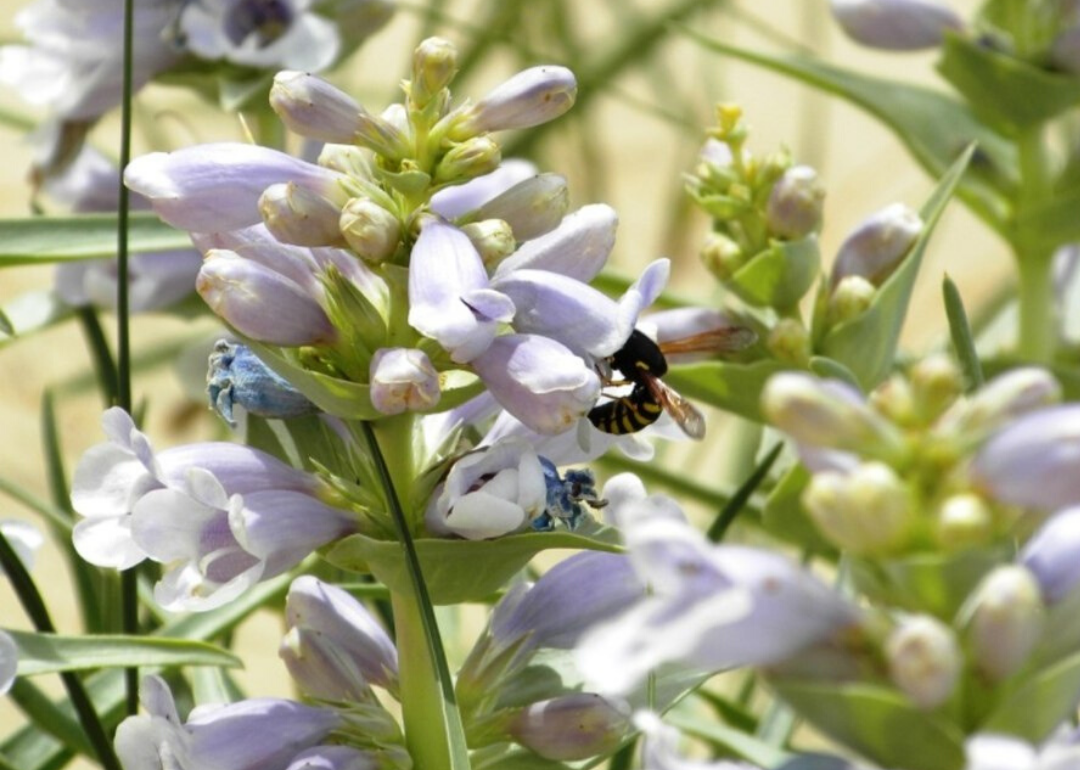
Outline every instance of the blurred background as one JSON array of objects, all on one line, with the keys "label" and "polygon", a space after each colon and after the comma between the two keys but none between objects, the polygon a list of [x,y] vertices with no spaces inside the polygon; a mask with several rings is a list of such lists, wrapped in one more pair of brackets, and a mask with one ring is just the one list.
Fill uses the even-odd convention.
[{"label": "blurred background", "polygon": [[[842,238],[865,216],[896,200],[919,208],[935,184],[912,160],[892,134],[855,108],[782,77],[724,57],[688,38],[679,25],[737,46],[760,51],[805,50],[844,67],[936,87],[932,54],[891,54],[860,48],[845,39],[830,19],[827,0],[575,0],[534,0],[527,2],[402,1],[392,22],[326,77],[375,111],[400,98],[399,82],[408,76],[412,48],[420,38],[436,33],[466,47],[481,36],[485,41],[482,62],[453,84],[455,97],[478,96],[524,65],[553,62],[573,67],[581,85],[578,103],[570,113],[540,133],[506,137],[504,158],[520,151],[570,181],[571,207],[604,201],[619,211],[620,227],[611,269],[629,277],[660,255],[674,260],[671,291],[704,305],[716,304],[721,298],[715,282],[696,255],[708,222],[687,204],[681,175],[692,167],[718,102],[738,102],[752,131],[748,146],[757,155],[789,147],[796,161],[816,166],[827,191],[822,253],[827,267]],[[79,324],[69,321],[25,338],[0,341],[0,480],[45,500],[48,492],[40,424],[41,400],[47,388],[55,394],[68,472],[85,448],[104,439],[99,424],[102,409]],[[940,296],[941,279],[946,272],[956,281],[969,308],[979,306],[1011,272],[1006,249],[954,201],[948,209],[927,253],[906,329],[905,346],[918,351],[942,342],[946,328]],[[225,435],[224,425],[208,412],[200,393],[203,361],[195,360],[182,372],[170,361],[148,361],[135,377],[135,399],[148,405],[147,431],[157,448]],[[185,89],[154,85],[137,95],[134,153],[243,138],[241,122]],[[32,154],[19,121],[38,117],[15,94],[0,90],[0,147],[0,217],[17,218],[31,215],[28,175]],[[251,696],[287,694],[289,685],[275,652],[281,629],[276,617],[266,614],[247,622],[238,633],[247,668],[237,676]],[[219,328],[208,316],[185,317],[138,315],[131,326],[136,356],[163,349],[174,350]],[[45,545],[34,571],[61,632],[79,632],[70,584],[55,546]],[[690,472],[710,482],[726,483],[721,446],[731,418],[711,413],[709,451],[696,455]],[[0,306],[52,284],[52,267],[6,269],[0,282]],[[91,132],[91,143],[113,158],[117,155],[119,116],[110,114]],[[27,628],[27,623],[7,584],[0,580],[0,627]],[[24,2],[2,0],[2,42],[19,40],[14,18]],[[0,494],[0,519],[36,517],[8,494]],[[0,701],[0,727],[19,725],[17,711]],[[974,9],[975,0],[953,0],[962,16]],[[111,336],[113,315],[101,316]],[[674,23],[656,28],[663,17]]]}]

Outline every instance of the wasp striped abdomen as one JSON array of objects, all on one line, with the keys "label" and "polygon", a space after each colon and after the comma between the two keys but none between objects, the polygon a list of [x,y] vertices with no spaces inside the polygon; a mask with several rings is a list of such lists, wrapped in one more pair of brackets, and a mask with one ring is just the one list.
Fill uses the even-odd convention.
[{"label": "wasp striped abdomen", "polygon": [[592,409],[587,415],[589,420],[597,429],[610,434],[621,435],[637,432],[651,425],[658,420],[663,411],[662,405],[656,400],[648,387],[637,383],[629,394],[600,405]]}]

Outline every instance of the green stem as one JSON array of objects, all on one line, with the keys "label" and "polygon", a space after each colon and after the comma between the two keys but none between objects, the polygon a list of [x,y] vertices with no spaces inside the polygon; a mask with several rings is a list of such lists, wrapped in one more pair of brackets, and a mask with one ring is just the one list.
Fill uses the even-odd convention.
[{"label": "green stem", "polygon": [[[1053,360],[1058,341],[1055,316],[1052,273],[1053,245],[1047,245],[1038,232],[1032,232],[1026,228],[1018,230],[1013,244],[1019,273],[1019,328],[1018,353],[1022,358],[1035,363],[1048,363]],[[1036,126],[1022,132],[1016,140],[1022,181],[1017,203],[1017,218],[1022,221],[1026,212],[1044,203],[1053,194],[1050,162],[1047,156],[1042,127]]]}]

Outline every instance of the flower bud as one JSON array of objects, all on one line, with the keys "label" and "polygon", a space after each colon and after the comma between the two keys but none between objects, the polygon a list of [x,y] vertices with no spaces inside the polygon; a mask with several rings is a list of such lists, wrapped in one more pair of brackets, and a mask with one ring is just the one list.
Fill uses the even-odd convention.
[{"label": "flower bud", "polygon": [[861,555],[880,554],[896,550],[904,544],[912,521],[907,490],[902,481],[891,468],[879,462],[863,463],[851,473],[846,475],[833,471],[814,474],[801,499],[812,519],[825,536],[840,547]]},{"label": "flower bud", "polygon": [[1047,520],[1031,539],[1026,543],[1018,559],[1037,579],[1046,603],[1052,605],[1061,601],[1080,584],[1080,508],[1069,508],[1057,513]]},{"label": "flower bud", "polygon": [[822,380],[803,373],[780,373],[769,379],[762,396],[762,409],[768,420],[799,442],[811,445],[854,451],[880,459],[895,458],[903,449],[903,438],[897,430],[872,410],[859,393],[846,384],[836,380]]},{"label": "flower bud", "polygon": [[877,294],[877,290],[871,282],[860,276],[847,276],[838,283],[828,300],[828,325],[832,327],[860,316],[869,308]]},{"label": "flower bud", "polygon": [[279,242],[302,246],[326,246],[339,244],[343,238],[338,222],[341,211],[332,202],[308,188],[290,182],[272,185],[265,190],[259,199],[259,209],[266,227]]},{"label": "flower bud", "polygon": [[1080,504],[1080,475],[1076,474],[1077,460],[1080,455],[1080,405],[1071,404],[1041,409],[1019,417],[993,435],[975,455],[970,470],[972,481],[977,488],[998,502],[1047,511],[1051,511]]},{"label": "flower bud", "polygon": [[919,708],[932,709],[944,703],[952,694],[962,667],[962,656],[954,634],[951,629],[939,621],[928,616],[916,616],[904,620],[892,633],[884,646],[891,679]]},{"label": "flower bud", "polygon": [[780,361],[804,368],[810,359],[810,344],[809,333],[804,324],[794,318],[781,318],[770,331],[767,341],[767,347],[771,354]]},{"label": "flower bud", "polygon": [[894,374],[870,393],[868,399],[875,410],[896,425],[911,428],[919,423],[915,397],[911,384],[907,378],[899,374]]},{"label": "flower bud", "polygon": [[729,237],[721,233],[713,231],[706,235],[700,254],[703,263],[710,272],[722,281],[730,279],[746,261],[746,256],[741,247]]},{"label": "flower bud", "polygon": [[415,108],[422,109],[448,85],[457,73],[458,64],[456,47],[449,41],[438,37],[430,37],[421,42],[414,52],[413,61],[413,78],[409,88],[409,100]]},{"label": "flower bud", "polygon": [[831,0],[833,14],[847,35],[861,44],[886,50],[905,51],[936,47],[941,44],[946,30],[959,30],[963,28],[963,21],[951,8],[934,0]]},{"label": "flower bud", "polygon": [[935,354],[927,357],[917,362],[910,371],[909,379],[918,412],[926,423],[933,422],[949,407],[953,404],[963,389],[962,375],[952,358],[944,354]]},{"label": "flower bud", "polygon": [[508,223],[497,219],[488,219],[462,226],[461,230],[467,235],[481,257],[486,267],[490,270],[515,251],[516,242],[514,235]]},{"label": "flower bud", "polygon": [[830,282],[834,290],[843,279],[849,276],[861,276],[875,286],[880,286],[896,268],[908,253],[922,231],[923,223],[917,212],[902,203],[895,203],[880,210],[863,221],[848,237],[841,246],[833,266]]},{"label": "flower bud", "polygon": [[288,629],[279,651],[292,676],[305,693],[313,697],[331,700],[364,702],[371,698],[369,684],[374,684],[394,692],[397,687],[398,664],[396,648],[386,633],[360,602],[340,588],[306,575],[293,580],[286,599],[286,622]]},{"label": "flower bud", "polygon": [[817,172],[809,166],[798,165],[787,169],[773,187],[766,208],[766,222],[771,233],[776,237],[787,240],[798,240],[818,231],[821,226],[823,203],[825,191],[818,181]]},{"label": "flower bud", "polygon": [[401,227],[398,218],[369,198],[352,198],[341,210],[338,224],[341,233],[351,248],[366,262],[378,264],[392,257],[399,246],[401,234]]},{"label": "flower bud", "polygon": [[325,312],[315,299],[297,283],[262,265],[226,250],[212,249],[207,254],[196,280],[196,289],[212,311],[241,333],[255,340],[285,346],[315,345],[331,343],[336,338],[336,331]]},{"label": "flower bud", "polygon": [[458,140],[488,132],[536,126],[559,117],[573,105],[578,89],[573,73],[564,67],[547,65],[530,68],[515,75],[488,93],[480,102],[465,109],[450,131],[450,139]]},{"label": "flower bud", "polygon": [[508,727],[514,740],[544,758],[558,762],[580,760],[610,753],[618,747],[630,728],[630,711],[628,705],[620,701],[611,701],[593,693],[576,693],[534,703],[516,714]]},{"label": "flower bud", "polygon": [[355,100],[323,79],[304,72],[283,71],[276,74],[270,93],[270,104],[289,130],[308,138],[330,143],[352,144],[363,127],[365,111]]},{"label": "flower bud", "polygon": [[1004,424],[1038,408],[1050,406],[1059,402],[1061,398],[1061,388],[1056,379],[1046,370],[1033,367],[1024,367],[1001,374],[988,382],[966,402],[959,403],[944,416],[939,425],[942,431],[961,435],[967,442],[974,443],[980,441],[991,432]]},{"label": "flower bud", "polygon": [[1016,672],[1023,664],[1041,637],[1045,621],[1045,610],[1037,581],[1030,571],[1020,565],[1006,565],[997,568],[984,578],[962,612],[966,619],[966,632],[971,656],[977,668],[992,681],[1001,681]]},{"label": "flower bud", "polygon": [[371,398],[372,404],[379,412],[389,415],[399,414],[407,410],[429,410],[436,406],[441,396],[438,373],[424,352],[417,349],[395,348],[381,348],[375,352],[370,365]]},{"label": "flower bud", "polygon": [[325,144],[318,156],[317,162],[320,167],[339,172],[348,176],[363,178],[369,177],[373,173],[370,160],[371,156],[365,149],[351,144]]},{"label": "flower bud", "polygon": [[520,242],[530,240],[553,230],[559,225],[568,210],[569,194],[565,178],[557,174],[545,173],[536,175],[522,181],[480,206],[475,213],[475,220],[494,219],[503,220],[509,225],[516,240]]},{"label": "flower bud", "polygon": [[935,527],[936,541],[947,550],[958,550],[966,547],[982,545],[989,541],[993,533],[993,518],[988,505],[978,495],[968,493],[949,496],[938,509]]},{"label": "flower bud", "polygon": [[501,149],[495,141],[485,136],[477,136],[452,146],[438,163],[434,175],[434,183],[441,184],[459,182],[481,176],[493,172],[499,165],[501,158]]}]

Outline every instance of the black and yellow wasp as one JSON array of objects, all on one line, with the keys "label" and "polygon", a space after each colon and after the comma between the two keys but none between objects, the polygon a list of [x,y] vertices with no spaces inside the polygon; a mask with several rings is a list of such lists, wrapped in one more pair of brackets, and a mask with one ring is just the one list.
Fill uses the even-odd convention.
[{"label": "black and yellow wasp", "polygon": [[705,419],[697,408],[660,379],[669,371],[666,356],[685,353],[737,351],[755,342],[756,336],[748,327],[733,326],[720,328],[659,344],[638,330],[634,330],[623,347],[605,361],[605,368],[619,371],[623,380],[613,380],[607,371],[602,373],[606,385],[632,385],[630,392],[594,407],[586,414],[589,420],[598,430],[617,435],[637,432],[655,423],[663,412],[667,412],[688,437],[699,440],[705,436]]}]

